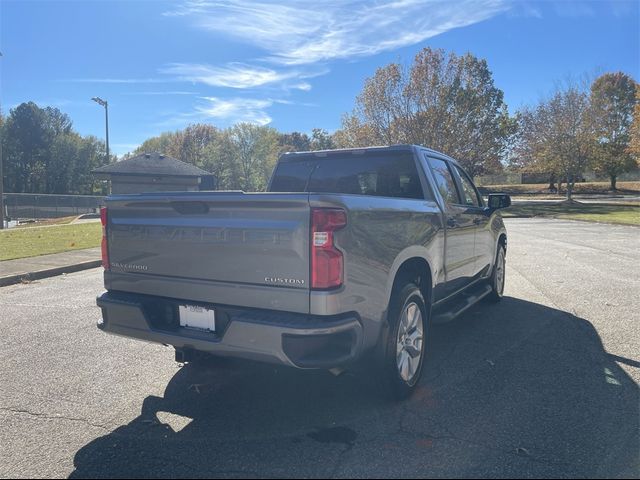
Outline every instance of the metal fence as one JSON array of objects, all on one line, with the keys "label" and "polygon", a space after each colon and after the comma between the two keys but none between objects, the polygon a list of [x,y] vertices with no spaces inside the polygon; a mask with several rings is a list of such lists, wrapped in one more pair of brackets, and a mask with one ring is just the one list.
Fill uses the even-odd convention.
[{"label": "metal fence", "polygon": [[[636,169],[621,174],[617,177],[617,181],[621,182],[630,181],[640,181],[640,169]],[[583,176],[587,182],[604,181],[609,181],[609,177],[605,175],[600,175],[595,173],[591,171],[587,171]]]},{"label": "metal fence", "polygon": [[521,173],[513,173],[490,175],[478,176],[474,178],[475,183],[480,186],[491,185],[505,185],[528,184],[533,184],[548,183],[551,175],[547,173],[541,173],[523,172]]},{"label": "metal fence", "polygon": [[474,177],[474,181],[478,186],[491,185],[501,185],[522,184],[522,173],[511,173],[509,174],[504,174],[490,175],[478,176]]},{"label": "metal fence", "polygon": [[104,197],[100,196],[71,195],[32,194],[10,193],[4,193],[4,203],[7,216],[12,219],[39,219],[56,218],[89,213],[97,213],[100,207],[103,203]]},{"label": "metal fence", "polygon": [[[532,184],[538,184],[549,183],[550,177],[550,173],[509,173],[503,174],[477,176],[473,179],[477,186],[503,185]],[[580,181],[593,182],[609,182],[609,176],[598,174],[592,171],[588,170],[584,172]],[[636,169],[622,174],[617,177],[618,181],[640,181],[640,169]]]}]

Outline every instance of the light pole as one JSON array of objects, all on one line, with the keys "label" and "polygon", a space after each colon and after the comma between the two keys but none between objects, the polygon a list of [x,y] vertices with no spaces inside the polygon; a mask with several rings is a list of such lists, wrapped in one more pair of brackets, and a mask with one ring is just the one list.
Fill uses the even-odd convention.
[{"label": "light pole", "polygon": [[107,163],[110,163],[109,148],[109,138],[108,115],[108,102],[98,97],[94,97],[91,99],[105,108],[106,133],[106,153]]},{"label": "light pole", "polygon": [[4,223],[5,219],[4,212],[3,189],[3,166],[2,147],[4,132],[0,131],[0,230],[4,228]]},{"label": "light pole", "polygon": [[[3,163],[2,150],[3,134],[4,133],[0,132],[0,230],[4,228],[4,218],[5,220],[4,212],[3,189]],[[0,57],[4,56],[0,51]],[[1,108],[0,113],[1,115]]]},{"label": "light pole", "polygon": [[4,228],[4,223],[5,219],[4,212],[3,189],[3,166],[2,149],[2,145],[4,133],[0,131],[0,230]]}]

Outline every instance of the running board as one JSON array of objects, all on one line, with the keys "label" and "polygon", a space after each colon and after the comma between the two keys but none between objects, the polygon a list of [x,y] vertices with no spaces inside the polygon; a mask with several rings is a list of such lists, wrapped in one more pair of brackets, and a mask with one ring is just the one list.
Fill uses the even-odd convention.
[{"label": "running board", "polygon": [[477,303],[483,298],[491,293],[492,288],[489,284],[484,284],[466,293],[461,294],[458,298],[447,302],[441,306],[434,306],[434,310],[432,314],[432,320],[434,324],[441,324],[450,322]]}]

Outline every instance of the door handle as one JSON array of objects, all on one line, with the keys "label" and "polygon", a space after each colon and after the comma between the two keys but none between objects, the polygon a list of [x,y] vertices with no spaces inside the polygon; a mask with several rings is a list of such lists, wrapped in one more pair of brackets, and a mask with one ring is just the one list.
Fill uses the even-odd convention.
[{"label": "door handle", "polygon": [[475,225],[479,225],[484,221],[480,218],[476,217],[473,221],[473,222]]},{"label": "door handle", "polygon": [[457,226],[457,222],[455,218],[456,217],[448,217],[447,220],[447,226],[453,228]]}]

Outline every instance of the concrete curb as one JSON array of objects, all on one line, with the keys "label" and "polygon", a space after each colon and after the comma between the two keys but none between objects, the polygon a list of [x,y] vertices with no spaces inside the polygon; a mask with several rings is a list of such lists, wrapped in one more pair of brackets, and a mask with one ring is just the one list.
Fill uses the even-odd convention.
[{"label": "concrete curb", "polygon": [[12,275],[0,277],[0,287],[51,277],[67,273],[71,273],[101,266],[102,262],[101,260],[92,260],[74,264],[57,267]]}]

